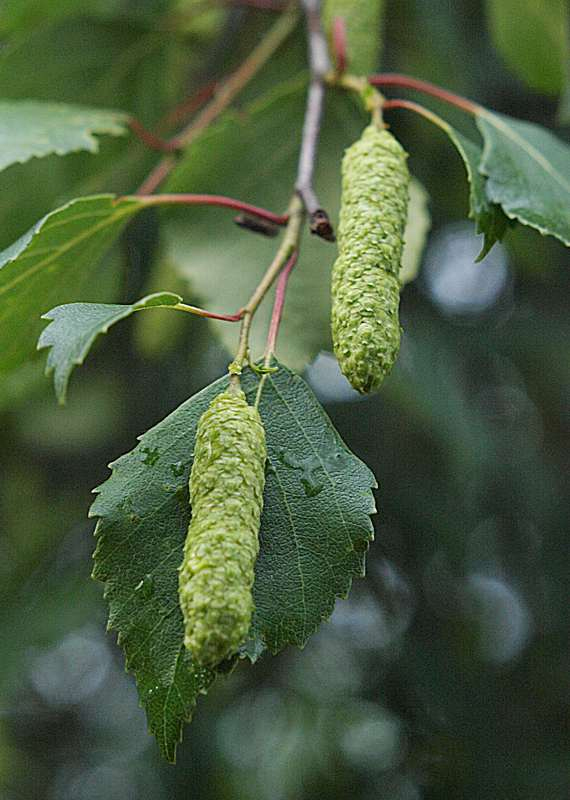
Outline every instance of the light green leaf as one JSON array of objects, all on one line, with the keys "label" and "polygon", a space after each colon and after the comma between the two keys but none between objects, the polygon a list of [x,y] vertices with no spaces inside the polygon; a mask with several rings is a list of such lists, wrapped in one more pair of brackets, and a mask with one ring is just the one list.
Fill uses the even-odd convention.
[{"label": "light green leaf", "polygon": [[491,202],[500,203],[506,215],[534,228],[544,234],[554,236],[570,246],[570,147],[542,127],[483,109],[479,109],[476,120],[485,142],[479,171],[487,177],[486,192]]},{"label": "light green leaf", "polygon": [[113,324],[143,309],[174,306],[183,300],[179,295],[165,292],[151,294],[132,304],[124,304],[74,303],[56,306],[41,317],[52,321],[43,331],[38,342],[38,349],[50,347],[46,368],[46,375],[54,372],[54,383],[56,395],[60,403],[65,403],[68,382],[74,367],[83,363],[97,336],[106,333]]},{"label": "light green leaf", "polygon": [[97,268],[101,258],[114,242],[129,219],[142,207],[136,199],[121,200],[111,195],[100,195],[73,200],[43,218],[19,239],[0,254],[0,375],[5,374],[35,354],[37,339],[42,328],[41,315],[60,302],[81,299],[82,288]]},{"label": "light green leaf", "polygon": [[568,21],[568,5],[566,0],[487,0],[486,5],[489,25],[495,46],[503,57],[510,68],[532,88],[550,94],[557,94],[562,90],[565,80],[564,67],[570,57],[570,31]]},{"label": "light green leaf", "polygon": [[420,182],[416,178],[412,177],[410,182],[408,216],[404,236],[404,246],[399,279],[402,286],[414,280],[418,274],[427,237],[431,224],[431,219],[428,207],[429,199],[428,193]]},{"label": "light green leaf", "polygon": [[[267,96],[247,107],[239,115],[230,113],[192,145],[166,188],[170,191],[216,192],[234,196],[279,212],[286,207],[294,184],[305,102],[305,79],[279,87]],[[171,214],[164,232],[166,256],[188,283],[195,300],[212,311],[230,313],[244,305],[275,253],[276,242],[235,227],[226,211],[197,208]],[[278,343],[278,355],[294,369],[300,370],[323,349],[330,348],[330,270],[336,255],[335,247],[306,232],[302,241],[299,261],[289,281],[286,306]],[[338,217],[340,194],[340,164],[344,148],[359,136],[364,122],[347,96],[330,94],[321,135],[315,185],[321,202],[335,222]],[[271,294],[259,309],[253,324],[251,342],[254,359],[263,353],[273,300]],[[238,342],[236,326],[213,322],[213,328],[231,354]],[[283,130],[299,131],[299,136],[283,136]]]},{"label": "light green leaf", "polygon": [[[191,398],[155,427],[143,435],[137,448],[111,465],[114,473],[99,489],[91,514],[98,517],[94,576],[106,583],[105,594],[110,607],[109,626],[118,632],[129,669],[134,672],[149,725],[166,757],[172,760],[184,721],[189,718],[197,697],[210,683],[214,674],[196,670],[183,644],[183,623],[178,601],[178,572],[190,516],[188,486],[197,422],[213,398],[228,385],[224,377]],[[256,609],[248,651],[259,654],[266,648],[275,653],[288,644],[303,646],[322,620],[331,615],[336,597],[346,597],[353,577],[363,574],[364,556],[373,534],[369,514],[375,511],[371,489],[376,484],[370,470],[347,449],[307,385],[282,365],[266,379],[259,408],[267,433],[268,463],[254,595]],[[251,404],[255,399],[260,377],[246,369],[241,382]]]},{"label": "light green leaf", "polygon": [[384,7],[384,0],[324,0],[322,10],[323,26],[331,39],[333,22],[335,17],[340,17],[345,20],[348,68],[350,72],[359,75],[368,75],[378,70],[380,62],[382,48]]},{"label": "light green leaf", "polygon": [[121,112],[88,108],[57,103],[47,103],[35,101],[0,101],[0,171],[15,163],[23,163],[34,157],[43,157],[51,154],[64,155],[68,153],[83,150],[96,153],[98,149],[98,142],[94,134],[124,135],[127,131],[126,124],[127,116]]}]

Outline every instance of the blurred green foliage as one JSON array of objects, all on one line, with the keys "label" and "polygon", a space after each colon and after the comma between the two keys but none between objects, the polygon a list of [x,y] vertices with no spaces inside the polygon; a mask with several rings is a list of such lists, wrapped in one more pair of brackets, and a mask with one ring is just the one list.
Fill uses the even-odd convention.
[{"label": "blurred green foliage", "polygon": [[[405,289],[401,308],[405,333],[400,363],[379,396],[362,401],[347,393],[329,358],[307,372],[344,439],[378,476],[376,540],[370,552],[368,573],[304,650],[261,660],[252,670],[239,668],[200,706],[173,768],[161,763],[117,647],[104,632],[105,611],[99,586],[90,581],[92,526],[85,518],[92,488],[107,477],[107,461],[132,448],[138,435],[223,371],[228,358],[203,321],[192,319],[161,342],[163,358],[151,360],[136,319],[106,337],[74,382],[66,409],[57,408],[50,385],[31,366],[0,389],[0,662],[0,792],[5,800],[175,800],[192,796],[222,800],[445,799],[566,800],[570,791],[570,707],[568,499],[570,288],[567,251],[558,243],[521,228],[510,232],[499,258],[482,262],[471,285],[469,267],[478,248],[470,229],[448,227],[466,216],[467,192],[462,163],[445,138],[423,121],[395,111],[388,119],[411,154],[410,167],[430,192],[434,234],[419,279]],[[151,125],[197,81],[226,72],[270,21],[270,13],[232,8],[207,25],[192,3],[103,2],[96,18],[85,15],[83,4],[59,3],[70,12],[46,22],[29,17],[17,34],[5,36],[0,61],[1,96],[75,100],[134,112]],[[438,81],[498,110],[551,126],[556,103],[527,90],[504,70],[486,31],[482,1],[388,3],[383,66]],[[7,245],[63,198],[98,190],[132,191],[156,157],[123,141],[103,143],[101,156],[51,158],[8,170],[0,180],[0,212],[3,245]],[[156,213],[137,218],[104,268],[106,300],[130,301],[154,286],[160,233]],[[265,91],[288,55],[283,53],[247,95]],[[207,36],[223,31],[224,56]],[[339,165],[322,150],[320,158],[333,174]],[[289,56],[296,64],[303,45],[293,42]]]}]

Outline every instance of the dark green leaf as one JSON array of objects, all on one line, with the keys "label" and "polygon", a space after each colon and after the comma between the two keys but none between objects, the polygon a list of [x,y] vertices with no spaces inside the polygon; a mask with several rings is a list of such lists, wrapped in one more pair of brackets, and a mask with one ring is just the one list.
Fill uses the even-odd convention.
[{"label": "dark green leaf", "polygon": [[[184,721],[189,718],[198,694],[207,688],[213,674],[195,670],[183,645],[183,624],[178,602],[178,572],[190,514],[188,485],[197,421],[214,397],[228,385],[224,377],[194,396],[141,438],[138,447],[112,464],[113,474],[102,487],[90,513],[98,518],[94,577],[107,583],[105,592],[110,608],[109,626],[118,631],[129,669],[134,672],[151,731],[156,735],[163,753],[172,760]],[[266,647],[275,653],[289,643],[303,646],[319,624],[331,614],[335,598],[347,595],[353,577],[363,573],[365,552],[373,535],[369,514],[375,511],[371,489],[375,484],[373,475],[345,446],[305,382],[281,365],[276,373],[269,375],[261,396],[260,411],[267,433],[268,465],[254,594],[256,608],[249,651],[259,654]],[[255,400],[260,378],[250,370],[245,371],[242,384],[250,402]]]},{"label": "dark green leaf", "polygon": [[560,126],[566,126],[570,125],[570,60],[569,58],[566,68],[566,78],[565,87],[561,95],[556,117],[556,123]]},{"label": "dark green leaf", "polygon": [[[256,570],[254,593],[256,608],[253,624],[253,636],[275,653],[290,643],[302,647],[321,622],[331,615],[336,597],[347,597],[353,577],[364,574],[364,556],[374,532],[369,515],[375,511],[371,489],[377,485],[372,473],[344,444],[312,392],[302,379],[280,365],[278,372],[269,376],[263,390],[260,411],[266,430],[269,461],[261,529],[261,548]],[[244,389],[253,403],[258,380],[249,374]]]},{"label": "dark green leaf", "polygon": [[508,225],[508,221],[500,206],[490,201],[486,190],[486,180],[479,170],[482,156],[482,152],[480,147],[454,129],[450,135],[464,161],[470,186],[470,217],[475,220],[477,233],[484,235],[484,244],[477,260],[481,260],[490,250],[495,242],[502,240]]},{"label": "dark green leaf", "polygon": [[38,349],[51,347],[47,360],[46,376],[53,372],[56,396],[61,403],[65,402],[68,382],[74,367],[83,363],[97,336],[106,333],[113,324],[130,316],[137,311],[149,308],[174,306],[183,299],[178,295],[165,292],[151,294],[132,304],[72,303],[55,307],[41,317],[52,321],[43,331],[38,342]]},{"label": "dark green leaf", "polygon": [[570,31],[568,23],[568,6],[566,0],[486,0],[489,24],[494,44],[507,63],[531,88],[550,94],[558,94],[564,86],[564,67],[570,56]]},{"label": "dark green leaf", "polygon": [[[23,31],[36,25],[46,25],[52,22],[65,17],[86,13],[86,5],[84,0],[4,0],[0,9],[0,31],[14,33]],[[93,15],[117,10],[120,6],[119,0],[91,0],[89,4],[89,14]]]},{"label": "dark green leaf", "polygon": [[94,134],[124,135],[127,131],[126,124],[127,116],[121,112],[87,108],[55,103],[45,103],[33,101],[2,101],[0,105],[0,171],[15,163],[23,163],[34,157],[43,157],[51,154],[64,155],[68,153],[83,150],[96,153],[98,149],[98,142]]},{"label": "dark green leaf", "polygon": [[554,236],[570,246],[570,147],[542,127],[480,108],[476,120],[485,142],[480,170],[487,177],[486,192],[491,202],[500,203],[508,217],[515,219],[538,230],[543,234]]},{"label": "dark green leaf", "polygon": [[465,166],[469,183],[470,218],[475,220],[477,233],[484,234],[484,244],[477,260],[481,260],[489,251],[494,243],[501,240],[507,228],[508,221],[500,206],[490,201],[486,188],[486,181],[480,170],[482,152],[480,147],[458,131],[447,122],[438,116],[430,112],[434,122],[447,134],[459,153]]},{"label": "dark green leaf", "polygon": [[42,328],[41,315],[59,302],[80,299],[83,286],[96,269],[102,256],[111,246],[129,219],[142,207],[136,199],[118,200],[113,195],[101,195],[73,200],[47,215],[19,239],[0,254],[0,374],[7,372],[34,355],[38,336]]}]

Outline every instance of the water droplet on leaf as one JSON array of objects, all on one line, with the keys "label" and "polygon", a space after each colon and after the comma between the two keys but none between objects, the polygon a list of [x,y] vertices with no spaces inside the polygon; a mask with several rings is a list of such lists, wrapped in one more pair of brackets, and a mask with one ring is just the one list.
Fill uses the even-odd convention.
[{"label": "water droplet on leaf", "polygon": [[318,483],[312,480],[305,477],[301,477],[301,482],[304,489],[305,493],[308,497],[313,497],[317,495],[321,492],[324,487],[322,483]]},{"label": "water droplet on leaf", "polygon": [[144,454],[141,459],[143,463],[149,466],[154,466],[158,460],[160,455],[158,448],[151,448],[145,447],[141,449],[142,454]]},{"label": "water droplet on leaf", "polygon": [[300,481],[306,496],[313,497],[319,494],[325,486],[322,477],[325,467],[321,459],[317,456],[310,456],[301,460],[293,454],[282,450],[278,455],[279,462],[285,466],[300,472]]},{"label": "water droplet on leaf", "polygon": [[137,585],[135,588],[135,592],[139,593],[139,595],[146,599],[152,595],[154,588],[154,580],[151,574],[146,574]]}]

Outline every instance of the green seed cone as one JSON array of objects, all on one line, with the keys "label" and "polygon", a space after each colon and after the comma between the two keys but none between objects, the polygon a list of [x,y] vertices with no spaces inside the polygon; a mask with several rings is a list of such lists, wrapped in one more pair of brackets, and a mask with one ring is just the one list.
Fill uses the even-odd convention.
[{"label": "green seed cone", "polygon": [[339,255],[333,267],[332,282],[332,334],[334,349],[342,371],[355,389],[364,394],[378,388],[395,363],[400,345],[400,328],[398,316],[400,284],[399,275],[408,202],[409,173],[406,165],[407,154],[391,133],[370,124],[359,139],[346,151],[342,166],[342,194],[338,239]]},{"label": "green seed cone", "polygon": [[258,411],[247,404],[243,391],[230,389],[216,396],[199,421],[190,484],[192,515],[184,550],[184,559],[179,572],[179,596],[185,627],[185,645],[198,665],[212,667],[235,653],[247,637],[254,608],[252,596],[255,563],[259,549],[259,532],[265,477],[266,446],[264,429]]},{"label": "green seed cone", "polygon": [[378,70],[380,59],[380,52],[382,40],[383,0],[325,0],[323,4],[322,16],[325,29],[330,36],[334,17],[344,17],[346,27],[348,66],[349,72],[358,75],[367,75]]}]

